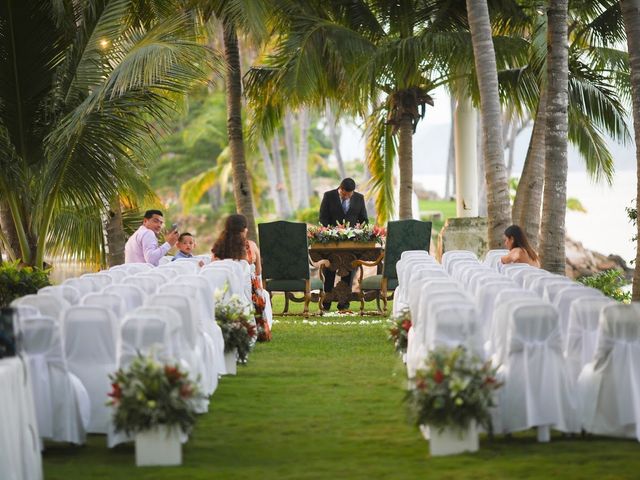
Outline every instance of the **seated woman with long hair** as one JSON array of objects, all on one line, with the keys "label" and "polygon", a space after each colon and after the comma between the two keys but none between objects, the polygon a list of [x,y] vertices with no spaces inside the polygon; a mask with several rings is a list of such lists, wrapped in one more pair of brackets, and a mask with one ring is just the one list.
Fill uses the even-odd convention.
[{"label": "seated woman with long hair", "polygon": [[254,305],[256,323],[258,327],[258,341],[271,341],[270,321],[271,311],[268,293],[262,288],[261,275],[261,262],[260,253],[256,243],[247,238],[248,227],[246,217],[237,214],[227,216],[224,229],[212,247],[212,261],[228,259],[239,260],[244,260],[255,267],[252,276],[252,301]]},{"label": "seated woman with long hair", "polygon": [[526,263],[535,267],[540,267],[538,256],[529,243],[526,236],[521,228],[517,225],[511,225],[504,231],[504,242],[505,246],[509,251],[509,253],[501,258],[501,262],[504,264],[513,263]]}]

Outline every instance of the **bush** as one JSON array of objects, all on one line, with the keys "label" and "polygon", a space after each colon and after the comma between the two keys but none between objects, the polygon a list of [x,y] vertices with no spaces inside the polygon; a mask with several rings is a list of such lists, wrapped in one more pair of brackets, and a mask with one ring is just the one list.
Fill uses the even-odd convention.
[{"label": "bush", "polygon": [[20,266],[18,261],[13,262],[7,262],[0,265],[0,307],[6,307],[15,299],[25,295],[35,293],[41,288],[50,285],[49,276],[49,270],[44,270],[26,266]]},{"label": "bush", "polygon": [[614,269],[610,269],[588,277],[581,277],[578,281],[583,284],[590,287],[595,288],[601,291],[607,296],[618,301],[628,303],[631,301],[631,293],[623,291],[622,287],[628,285],[629,283],[620,271]]}]

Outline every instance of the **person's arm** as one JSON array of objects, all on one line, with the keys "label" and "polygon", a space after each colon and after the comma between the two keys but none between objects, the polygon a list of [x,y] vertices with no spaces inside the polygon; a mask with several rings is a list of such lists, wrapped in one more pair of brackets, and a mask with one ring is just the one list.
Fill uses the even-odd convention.
[{"label": "person's arm", "polygon": [[363,195],[361,195],[361,199],[362,205],[360,214],[359,223],[368,223],[368,218],[365,199]]},{"label": "person's arm", "polygon": [[328,196],[328,192],[325,193],[321,202],[319,214],[319,223],[326,226],[332,226],[330,211],[329,201]]},{"label": "person's arm", "polygon": [[159,246],[155,234],[150,230],[146,230],[142,236],[141,243],[143,254],[145,262],[156,266],[159,264],[159,260],[170,250],[171,246],[169,242],[165,242],[163,245]]},{"label": "person's arm", "polygon": [[520,261],[520,249],[518,248],[514,248],[510,250],[508,254],[502,257],[501,258],[501,262],[504,264],[515,263],[519,263]]},{"label": "person's arm", "polygon": [[256,243],[252,241],[250,241],[250,248],[252,249],[254,258],[255,258],[255,272],[256,276],[262,275],[261,274],[261,258],[259,248],[258,248]]}]

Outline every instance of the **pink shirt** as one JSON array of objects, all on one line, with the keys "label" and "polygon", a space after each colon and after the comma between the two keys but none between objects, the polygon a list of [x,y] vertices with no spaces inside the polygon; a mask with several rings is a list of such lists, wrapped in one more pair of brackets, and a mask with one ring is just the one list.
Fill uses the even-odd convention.
[{"label": "pink shirt", "polygon": [[157,267],[160,259],[168,252],[171,247],[167,242],[159,246],[155,233],[150,229],[142,225],[128,240],[125,246],[125,263],[148,263]]}]

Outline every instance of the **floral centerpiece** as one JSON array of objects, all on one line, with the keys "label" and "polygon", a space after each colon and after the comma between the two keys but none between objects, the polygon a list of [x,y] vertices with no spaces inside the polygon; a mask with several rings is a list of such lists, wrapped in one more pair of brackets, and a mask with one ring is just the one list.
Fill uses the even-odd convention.
[{"label": "floral centerpiece", "polygon": [[255,319],[253,315],[253,306],[236,294],[229,297],[225,297],[225,291],[218,290],[215,297],[216,301],[215,314],[216,320],[221,328],[225,345],[225,353],[231,353],[237,350],[237,360],[241,363],[246,363],[248,354],[256,341],[257,335],[257,329]]},{"label": "floral centerpiece", "polygon": [[307,231],[308,241],[310,245],[319,244],[325,244],[331,242],[351,241],[361,243],[371,242],[382,243],[386,235],[386,229],[375,225],[365,224],[356,224],[353,228],[347,223],[329,227],[317,225],[308,226]]},{"label": "floral centerpiece", "polygon": [[468,428],[473,421],[488,428],[490,423],[490,409],[494,404],[494,391],[502,385],[496,379],[496,370],[490,366],[490,362],[484,363],[469,354],[465,347],[452,348],[440,347],[430,352],[426,360],[426,368],[417,372],[415,379],[415,387],[408,392],[406,398],[410,412],[417,425],[427,425],[440,431],[446,428],[452,428],[462,431]]},{"label": "floral centerpiece", "polygon": [[147,431],[159,426],[178,427],[185,433],[189,432],[195,423],[196,417],[194,402],[203,397],[197,386],[178,365],[162,365],[151,358],[139,355],[127,368],[122,368],[110,375],[112,387],[108,404],[114,407],[113,421],[116,432],[124,431],[128,434]]},{"label": "floral centerpiece", "polygon": [[393,341],[396,352],[401,354],[405,354],[407,350],[408,340],[408,332],[412,325],[409,308],[405,308],[389,320],[390,324],[388,340]]}]

